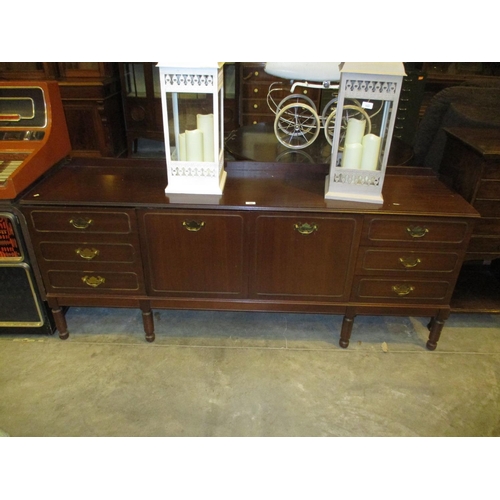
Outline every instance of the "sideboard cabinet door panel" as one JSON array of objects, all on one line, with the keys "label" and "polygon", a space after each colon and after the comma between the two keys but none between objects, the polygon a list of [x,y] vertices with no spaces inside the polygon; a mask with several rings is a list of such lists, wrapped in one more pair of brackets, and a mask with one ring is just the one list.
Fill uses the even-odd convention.
[{"label": "sideboard cabinet door panel", "polygon": [[302,213],[294,216],[272,215],[257,216],[254,263],[254,284],[252,292],[255,298],[334,301],[346,300],[349,295],[350,277],[361,225],[356,217],[317,217]]},{"label": "sideboard cabinet door panel", "polygon": [[234,214],[218,214],[203,212],[143,211],[140,216],[142,243],[145,249],[145,269],[151,294],[157,295],[234,298],[243,297],[246,293],[244,261],[244,225],[242,216]]}]

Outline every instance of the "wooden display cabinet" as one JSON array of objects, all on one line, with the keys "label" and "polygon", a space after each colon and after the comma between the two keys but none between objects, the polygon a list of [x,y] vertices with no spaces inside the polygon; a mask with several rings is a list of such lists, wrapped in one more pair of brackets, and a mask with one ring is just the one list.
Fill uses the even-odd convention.
[{"label": "wooden display cabinet", "polygon": [[348,347],[355,315],[410,315],[431,317],[428,349],[434,350],[450,310],[450,301],[477,213],[467,202],[440,183],[428,169],[392,166],[385,178],[383,206],[324,199],[324,184],[329,165],[228,162],[226,187],[222,196],[176,195],[171,198],[165,196],[166,174],[164,160],[114,159],[91,160],[79,158],[57,168],[20,200],[41,272],[42,283],[61,338],[67,338],[69,334],[62,310],[65,306],[136,307],[142,310],[146,340],[154,340],[153,309],[202,309],[343,314],[339,344]]}]

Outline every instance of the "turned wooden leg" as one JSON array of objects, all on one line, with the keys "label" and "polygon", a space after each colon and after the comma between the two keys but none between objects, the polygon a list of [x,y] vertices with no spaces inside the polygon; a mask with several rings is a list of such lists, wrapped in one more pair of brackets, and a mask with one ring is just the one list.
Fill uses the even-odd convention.
[{"label": "turned wooden leg", "polygon": [[155,341],[154,325],[154,321],[152,312],[149,301],[144,301],[140,303],[140,307],[142,312],[143,325],[145,333],[145,337],[146,341],[151,342]]},{"label": "turned wooden leg", "polygon": [[429,338],[426,344],[427,349],[432,351],[436,349],[444,324],[446,320],[449,316],[449,310],[440,310],[437,315],[437,316],[432,318],[428,325],[430,331]]},{"label": "turned wooden leg", "polygon": [[345,348],[349,347],[349,343],[353,325],[355,315],[351,313],[346,313],[343,319],[339,343],[340,347]]},{"label": "turned wooden leg", "polygon": [[52,313],[54,318],[55,326],[59,333],[59,338],[63,340],[67,339],[69,337],[69,333],[67,328],[67,324],[64,313],[60,307],[55,307],[57,308],[52,308]]}]

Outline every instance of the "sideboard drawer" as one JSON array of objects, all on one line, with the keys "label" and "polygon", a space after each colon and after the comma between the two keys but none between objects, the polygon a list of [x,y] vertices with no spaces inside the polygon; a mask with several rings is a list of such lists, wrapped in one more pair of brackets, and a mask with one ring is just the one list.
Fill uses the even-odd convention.
[{"label": "sideboard drawer", "polygon": [[42,241],[39,245],[41,255],[46,262],[58,261],[83,263],[92,261],[94,263],[114,263],[118,264],[127,263],[133,263],[140,260],[138,258],[138,253],[132,244],[126,243],[107,244],[96,241],[86,241],[85,243],[73,242],[64,242]]},{"label": "sideboard drawer", "polygon": [[400,246],[415,245],[426,246],[430,245],[436,247],[442,244],[449,245],[461,246],[469,234],[469,226],[466,222],[454,221],[454,222],[430,220],[425,218],[408,219],[399,217],[395,218],[374,217],[366,221],[363,229],[362,244],[382,246],[393,245]]},{"label": "sideboard drawer", "polygon": [[133,231],[133,223],[134,215],[127,212],[114,212],[110,211],[102,212],[95,211],[67,210],[62,211],[52,210],[48,211],[40,210],[33,210],[31,213],[31,218],[34,229],[39,232],[60,232],[79,233],[128,234]]},{"label": "sideboard drawer", "polygon": [[391,302],[395,303],[402,302],[440,302],[445,303],[449,300],[453,287],[451,283],[445,280],[423,280],[401,279],[398,276],[393,279],[382,279],[378,277],[356,277],[353,286],[351,299],[354,301],[371,302]]},{"label": "sideboard drawer", "polygon": [[80,291],[91,293],[104,293],[108,292],[119,293],[137,293],[141,290],[140,280],[137,274],[132,272],[96,272],[91,270],[87,271],[49,270],[47,274],[49,285],[54,290]]},{"label": "sideboard drawer", "polygon": [[383,272],[414,273],[414,274],[429,273],[449,274],[458,270],[460,262],[460,255],[456,252],[441,252],[420,250],[418,251],[412,251],[404,249],[374,248],[361,248],[358,257],[356,269],[356,274],[379,274]]}]

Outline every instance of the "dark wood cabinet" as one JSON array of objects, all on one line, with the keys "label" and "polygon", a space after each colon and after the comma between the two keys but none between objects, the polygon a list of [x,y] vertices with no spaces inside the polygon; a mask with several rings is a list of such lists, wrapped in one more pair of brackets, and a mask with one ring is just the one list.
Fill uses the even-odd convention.
[{"label": "dark wood cabinet", "polygon": [[224,213],[205,211],[151,211],[139,211],[139,218],[142,231],[147,275],[151,294],[170,294],[182,296],[241,297],[246,296],[246,287],[244,249],[244,223],[242,214]]},{"label": "dark wood cabinet", "polygon": [[476,224],[466,255],[466,260],[488,260],[500,258],[500,129],[478,129],[455,128],[446,130],[447,140],[439,172],[442,181],[462,196],[481,214],[481,218]]},{"label": "dark wood cabinet", "polygon": [[435,349],[444,323],[450,312],[449,303],[477,214],[467,202],[440,183],[427,168],[391,167],[384,183],[383,206],[323,199],[327,165],[272,164],[229,162],[226,167],[228,176],[223,196],[212,197],[188,195],[165,196],[166,170],[162,160],[91,160],[79,158],[57,168],[21,199],[49,305],[53,310],[61,339],[69,336],[62,306],[138,307],[142,310],[147,341],[154,340],[153,308],[332,313],[344,315],[339,344],[347,348],[356,314],[424,315],[432,318],[427,348]]},{"label": "dark wood cabinet", "polygon": [[350,279],[354,262],[353,256],[361,225],[360,219],[349,215],[325,217],[314,214],[295,213],[287,215],[276,214],[270,215],[260,215],[256,218],[255,229],[251,296],[257,298],[278,299],[296,299],[318,301],[333,301],[348,300]]}]

